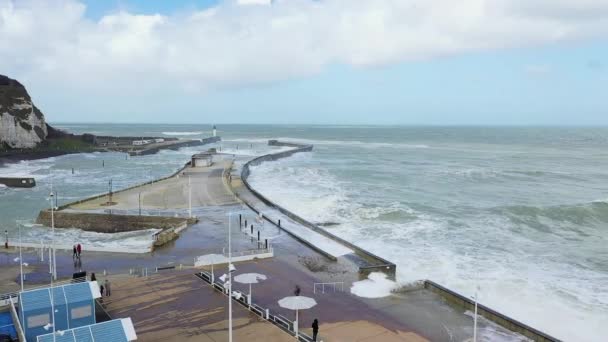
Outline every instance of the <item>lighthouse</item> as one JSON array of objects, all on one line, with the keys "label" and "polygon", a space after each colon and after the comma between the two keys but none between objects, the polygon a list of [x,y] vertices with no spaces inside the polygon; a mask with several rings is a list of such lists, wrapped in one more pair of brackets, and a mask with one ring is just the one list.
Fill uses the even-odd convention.
[{"label": "lighthouse", "polygon": [[213,137],[216,137],[217,136],[217,132],[215,124],[213,127]]}]

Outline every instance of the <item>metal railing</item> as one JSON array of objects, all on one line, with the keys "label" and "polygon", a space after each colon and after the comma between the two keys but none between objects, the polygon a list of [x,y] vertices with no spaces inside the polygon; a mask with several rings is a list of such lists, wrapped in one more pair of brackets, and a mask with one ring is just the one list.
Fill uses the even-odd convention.
[{"label": "metal railing", "polygon": [[[273,249],[274,248],[270,247],[268,248],[248,250],[237,252],[232,252],[231,255],[234,259],[234,257],[248,256],[262,254],[273,253]],[[228,257],[228,253],[224,253],[224,256]]]},{"label": "metal railing", "polygon": [[315,294],[317,294],[317,290],[318,286],[321,290],[320,292],[325,295],[325,288],[328,287],[332,289],[333,289],[334,294],[339,289],[340,292],[344,292],[344,282],[331,282],[327,283],[314,283],[313,292]]},{"label": "metal railing", "polygon": [[[248,303],[246,295],[236,290],[233,290],[232,297],[235,301],[245,307],[250,311],[263,319],[268,321],[289,334],[295,337],[294,322],[285,317],[280,314],[272,314],[268,308],[264,308],[254,303]],[[205,271],[201,271],[195,274],[195,275],[212,286],[212,287],[226,295],[228,295],[227,290],[224,285],[218,282],[212,282],[212,277],[210,273]],[[312,337],[302,331],[298,331],[299,341],[308,342],[313,342]],[[240,294],[240,296],[236,295],[234,294]]]},{"label": "metal railing", "polygon": [[[10,299],[17,298],[21,291],[15,291],[7,293],[0,294],[0,306],[4,306],[9,304],[8,302]],[[74,283],[78,283],[87,281],[87,277],[79,277],[81,278],[70,279],[62,281],[53,282],[52,287],[57,287],[65,285]],[[24,292],[41,289],[50,287],[52,285],[50,284],[40,285],[24,288]]]}]

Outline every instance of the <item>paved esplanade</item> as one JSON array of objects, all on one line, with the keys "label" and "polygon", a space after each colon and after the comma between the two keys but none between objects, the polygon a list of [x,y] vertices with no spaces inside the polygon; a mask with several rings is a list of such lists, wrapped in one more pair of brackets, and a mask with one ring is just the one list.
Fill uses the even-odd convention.
[{"label": "paved esplanade", "polygon": [[108,195],[71,206],[70,209],[85,210],[112,209],[134,210],[139,208],[139,201],[141,193],[141,209],[187,209],[189,205],[189,177],[191,185],[192,207],[214,206],[232,204],[236,203],[234,196],[225,185],[222,176],[225,169],[229,168],[232,162],[228,159],[224,160],[221,156],[214,156],[215,161],[211,167],[186,167],[177,175],[165,180],[119,192],[113,194],[112,201],[117,204],[109,206],[104,205],[108,200]]},{"label": "paved esplanade", "polygon": [[[172,341],[215,342],[228,341],[227,298],[196,277],[191,270],[140,278],[130,277],[112,282],[112,296],[102,298],[111,317],[132,317],[139,341]],[[240,305],[233,303],[233,332],[235,341],[243,341],[260,342],[264,341],[283,342],[294,341],[293,337],[248,311]]]}]

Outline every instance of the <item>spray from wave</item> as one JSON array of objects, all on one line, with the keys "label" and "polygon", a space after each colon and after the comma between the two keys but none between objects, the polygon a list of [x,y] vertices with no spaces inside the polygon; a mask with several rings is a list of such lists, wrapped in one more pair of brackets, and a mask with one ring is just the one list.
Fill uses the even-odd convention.
[{"label": "spray from wave", "polygon": [[188,136],[197,135],[201,135],[204,133],[201,131],[186,131],[184,132],[162,132],[163,135],[170,136]]}]

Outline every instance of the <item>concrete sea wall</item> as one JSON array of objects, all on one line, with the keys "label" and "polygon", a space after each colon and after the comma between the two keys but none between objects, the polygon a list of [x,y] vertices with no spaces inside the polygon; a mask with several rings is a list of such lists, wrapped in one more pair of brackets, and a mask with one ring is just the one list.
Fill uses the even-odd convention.
[{"label": "concrete sea wall", "polygon": [[345,240],[306,220],[273,202],[258,192],[251,186],[247,180],[250,174],[250,167],[259,165],[264,162],[276,160],[289,157],[296,153],[305,152],[309,152],[313,150],[313,146],[273,140],[268,141],[269,146],[282,146],[293,147],[293,149],[276,153],[269,154],[258,157],[246,163],[242,169],[241,178],[244,184],[249,190],[253,194],[266,204],[276,209],[293,220],[312,230],[344,245],[353,250],[358,255],[366,260],[371,265],[367,266],[360,266],[359,270],[363,275],[373,272],[382,272],[394,277],[396,270],[396,265]]},{"label": "concrete sea wall", "polygon": [[[488,320],[493,322],[509,330],[520,334],[535,341],[546,342],[560,341],[560,340],[544,333],[516,320],[506,316],[496,311],[481,304],[478,304],[478,315],[482,316]],[[473,300],[457,293],[430,280],[426,280],[424,283],[424,288],[432,292],[437,294],[446,300],[451,305],[469,311],[474,312],[475,304]]]},{"label": "concrete sea wall", "polygon": [[[189,224],[191,219],[175,217],[147,216],[139,216],[91,213],[75,212],[55,211],[54,216],[55,228],[78,228],[86,231],[90,231],[102,233],[113,233],[143,230],[152,228],[165,230],[183,226]],[[46,226],[51,226],[51,214],[50,210],[42,210],[38,216],[36,222]]]},{"label": "concrete sea wall", "polygon": [[36,183],[34,178],[28,177],[0,177],[0,184],[3,184],[9,187],[24,188],[30,188],[36,186]]}]

